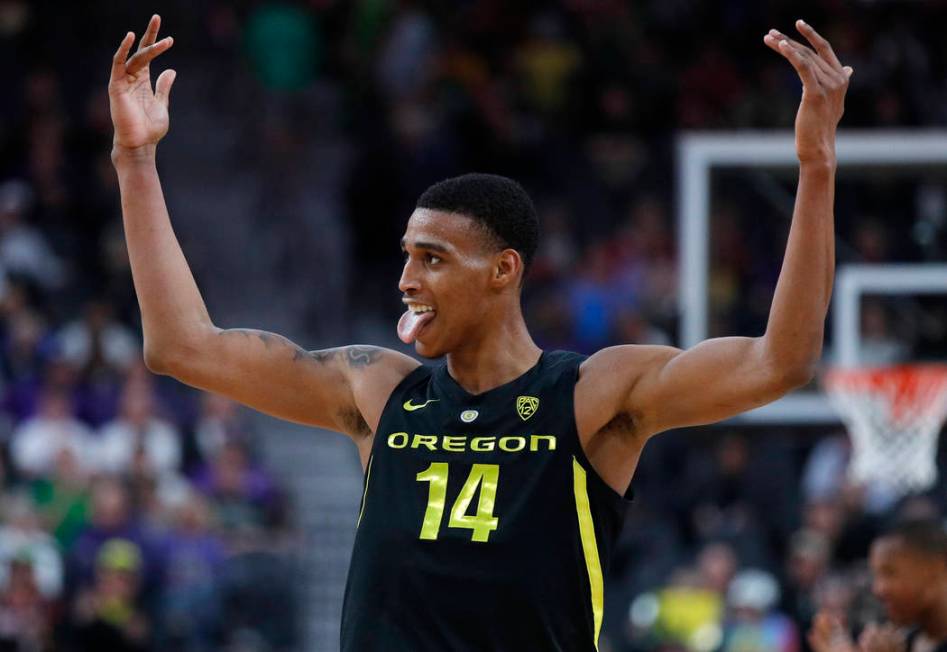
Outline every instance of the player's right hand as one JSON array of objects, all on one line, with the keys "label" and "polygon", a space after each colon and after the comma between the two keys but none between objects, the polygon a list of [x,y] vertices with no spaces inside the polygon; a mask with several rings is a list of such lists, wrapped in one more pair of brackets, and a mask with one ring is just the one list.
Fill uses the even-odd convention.
[{"label": "player's right hand", "polygon": [[902,652],[905,648],[905,637],[899,630],[892,625],[888,624],[882,625],[870,624],[865,629],[859,639],[859,647],[861,652]]},{"label": "player's right hand", "polygon": [[841,618],[826,612],[819,612],[815,617],[811,629],[808,634],[808,641],[812,649],[816,652],[859,652],[845,627]]},{"label": "player's right hand", "polygon": [[168,102],[170,90],[176,75],[174,70],[166,70],[159,76],[152,92],[149,63],[171,47],[174,41],[170,36],[156,42],[160,21],[159,15],[153,15],[134,55],[127,58],[136,36],[130,31],[122,41],[113,58],[109,87],[110,110],[114,129],[113,148],[137,149],[154,145],[167,133],[169,126]]}]

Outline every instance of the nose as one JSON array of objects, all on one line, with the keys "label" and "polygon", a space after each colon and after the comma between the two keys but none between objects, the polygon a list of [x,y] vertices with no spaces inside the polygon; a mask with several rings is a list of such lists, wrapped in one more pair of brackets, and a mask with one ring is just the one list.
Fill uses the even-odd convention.
[{"label": "nose", "polygon": [[404,265],[398,287],[401,292],[409,295],[417,292],[420,288],[420,283],[418,275],[417,263],[408,258]]},{"label": "nose", "polygon": [[887,587],[886,583],[882,580],[875,578],[871,584],[871,589],[872,593],[876,598],[881,599],[885,599],[887,591]]}]

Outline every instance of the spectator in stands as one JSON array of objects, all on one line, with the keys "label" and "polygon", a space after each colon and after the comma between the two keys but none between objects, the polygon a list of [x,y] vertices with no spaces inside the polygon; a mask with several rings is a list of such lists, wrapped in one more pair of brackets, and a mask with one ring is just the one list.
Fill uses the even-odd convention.
[{"label": "spectator in stands", "polygon": [[817,613],[824,613],[840,619],[845,619],[856,607],[856,599],[857,583],[860,579],[857,573],[851,573],[834,572],[825,574],[816,586],[813,595],[813,611],[806,620],[797,620],[797,625],[805,626],[807,630],[811,627]]},{"label": "spectator in stands", "polygon": [[25,216],[31,208],[33,200],[33,191],[27,183],[19,180],[10,180],[0,184],[0,266],[7,274],[19,276],[46,290],[52,290],[60,287],[65,281],[66,269],[62,260],[55,254],[42,234],[25,222]]},{"label": "spectator in stands", "polygon": [[572,269],[578,255],[574,225],[574,218],[565,202],[557,201],[543,207],[539,215],[543,236],[539,243],[529,274],[530,283],[541,283],[567,276]]},{"label": "spectator in stands", "polygon": [[94,585],[78,596],[73,616],[73,629],[75,633],[77,652],[97,652],[106,650],[117,652],[143,652],[152,648],[149,643],[150,624],[139,604],[139,595],[143,565],[141,552],[136,544],[128,540],[116,538],[105,541],[96,555]]},{"label": "spectator in stands", "polygon": [[575,342],[580,351],[590,352],[604,346],[612,336],[617,302],[607,286],[610,279],[610,270],[607,255],[607,247],[605,243],[594,243],[587,248],[575,275],[570,280],[566,290],[575,331]]},{"label": "spectator in stands", "polygon": [[[38,369],[42,368],[43,341],[47,331],[45,320],[40,313],[30,306],[25,288],[20,284],[10,284],[2,302],[2,328],[3,334],[2,357],[3,376],[6,383],[15,383],[25,380],[32,380]],[[6,409],[15,409],[10,400],[5,397]],[[17,412],[15,416],[22,417],[22,413]]]},{"label": "spectator in stands", "polygon": [[141,356],[141,347],[136,337],[128,327],[115,320],[111,304],[103,300],[95,300],[85,303],[82,317],[65,325],[56,335],[59,350],[62,355],[89,376],[103,375],[112,378],[121,377]]},{"label": "spectator in stands", "polygon": [[843,619],[829,612],[820,612],[810,633],[810,641],[816,652],[942,652],[947,649],[947,532],[940,521],[928,519],[904,521],[895,525],[875,539],[871,547],[870,560],[873,577],[872,591],[884,606],[888,618],[893,625],[907,629],[901,632],[890,626],[875,626],[866,628],[859,640],[857,649],[848,636]]},{"label": "spectator in stands", "polygon": [[51,601],[58,598],[63,588],[64,576],[63,562],[56,542],[44,529],[28,497],[18,493],[8,495],[3,503],[3,524],[0,528],[0,583],[5,585],[9,579],[4,572],[16,560],[24,561],[34,575],[34,584],[44,599]]},{"label": "spectator in stands", "polygon": [[850,455],[851,447],[848,436],[844,432],[821,438],[812,448],[803,467],[801,485],[803,496],[807,503],[837,499],[841,494],[845,484],[845,475]]},{"label": "spectator in stands", "polygon": [[38,562],[25,554],[3,561],[4,580],[0,589],[0,650],[15,652],[46,652],[54,649],[52,642],[52,606],[39,589],[36,580],[36,566]]},{"label": "spectator in stands", "polygon": [[145,530],[131,511],[130,496],[127,489],[120,480],[106,476],[97,480],[92,489],[92,496],[90,521],[78,536],[67,556],[67,574],[72,588],[89,586],[94,580],[96,564],[102,547],[108,540],[119,539],[135,543],[137,552],[136,572],[146,590],[153,590],[161,580],[162,567],[157,543],[151,533]]},{"label": "spectator in stands", "polygon": [[791,620],[775,609],[779,599],[779,586],[774,577],[765,571],[753,569],[744,569],[735,576],[728,589],[727,602],[730,611],[724,631],[724,641],[720,652],[797,652],[800,648],[798,632]]},{"label": "spectator in stands", "polygon": [[38,349],[35,364],[31,369],[11,383],[4,398],[5,405],[17,422],[35,416],[38,411],[41,397],[43,393],[59,393],[67,396],[75,417],[81,420],[80,409],[77,393],[79,377],[79,370],[59,355],[45,330],[45,326],[40,322],[34,325],[42,327],[44,332],[40,336],[43,341]]},{"label": "spectator in stands", "polygon": [[123,391],[118,418],[102,427],[99,433],[94,455],[98,470],[114,474],[129,474],[139,454],[146,469],[157,476],[177,472],[181,462],[181,437],[175,426],[156,415],[153,390],[150,384],[128,383]]},{"label": "spectator in stands", "polygon": [[53,472],[56,460],[61,451],[66,451],[86,469],[94,461],[90,455],[93,445],[92,432],[74,416],[70,396],[57,389],[45,389],[39,397],[39,411],[37,415],[21,423],[12,434],[11,454],[14,466],[18,472],[30,477],[45,475]]},{"label": "spectator in stands", "polygon": [[225,530],[233,534],[259,532],[266,523],[274,496],[272,483],[265,473],[251,465],[243,445],[234,441],[226,443],[219,452],[194,478],[195,486],[213,501],[216,522]]},{"label": "spectator in stands", "polygon": [[816,610],[816,591],[828,571],[831,551],[829,542],[823,534],[809,530],[803,529],[794,533],[789,543],[788,556],[786,563],[782,606],[785,610],[801,627],[806,628],[811,622]]},{"label": "spectator in stands", "polygon": [[214,650],[219,642],[221,623],[221,588],[219,579],[225,563],[224,543],[212,532],[209,500],[193,491],[174,511],[172,527],[168,535],[165,553],[167,573],[160,600],[160,637],[175,649],[198,652]]},{"label": "spectator in stands", "polygon": [[208,392],[203,394],[201,398],[201,410],[194,428],[194,434],[198,450],[204,459],[211,459],[217,456],[226,443],[230,441],[252,445],[253,441],[247,441],[250,437],[251,426],[237,403],[224,396]]},{"label": "spectator in stands", "polygon": [[725,610],[725,596],[737,565],[737,560],[732,549],[727,544],[713,543],[704,547],[697,559],[696,567],[679,567],[672,574],[667,585],[654,592],[639,596],[632,604],[630,610],[632,637],[652,644],[669,645],[680,645],[687,650],[699,650],[718,643]]},{"label": "spectator in stands", "polygon": [[56,459],[55,471],[47,476],[35,478],[30,485],[32,497],[39,515],[46,527],[53,535],[63,551],[70,550],[75,540],[86,526],[90,509],[89,476],[69,450],[61,450]]}]

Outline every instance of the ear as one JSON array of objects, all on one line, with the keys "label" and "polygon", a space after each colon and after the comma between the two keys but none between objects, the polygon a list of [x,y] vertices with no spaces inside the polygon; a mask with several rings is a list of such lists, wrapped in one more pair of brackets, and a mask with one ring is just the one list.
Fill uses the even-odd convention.
[{"label": "ear", "polygon": [[493,275],[491,279],[491,285],[499,290],[510,286],[515,287],[519,287],[519,280],[522,276],[523,268],[524,267],[522,259],[519,253],[512,249],[506,249],[497,254],[496,256],[493,268]]}]

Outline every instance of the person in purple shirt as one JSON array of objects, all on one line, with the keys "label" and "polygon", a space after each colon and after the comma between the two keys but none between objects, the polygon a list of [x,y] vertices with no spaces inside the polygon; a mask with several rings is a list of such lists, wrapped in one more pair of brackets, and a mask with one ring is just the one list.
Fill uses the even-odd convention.
[{"label": "person in purple shirt", "polygon": [[159,632],[163,649],[214,650],[219,642],[222,608],[220,578],[225,562],[224,542],[211,530],[211,514],[208,499],[193,491],[174,511],[172,527],[166,539],[164,554],[166,572],[159,602],[160,622]]},{"label": "person in purple shirt", "polygon": [[124,485],[117,478],[105,477],[96,482],[92,489],[90,521],[77,537],[67,556],[67,588],[71,591],[91,584],[95,576],[96,562],[100,549],[105,542],[112,539],[121,539],[134,543],[141,550],[142,564],[141,573],[143,589],[149,593],[160,584],[163,568],[158,542],[154,536],[144,530],[133,516],[130,507],[130,496]]},{"label": "person in purple shirt", "polygon": [[276,495],[274,483],[264,472],[251,464],[244,446],[235,440],[225,443],[214,458],[196,473],[193,479],[196,488],[214,501],[216,516],[225,530],[252,530],[266,526]]}]

